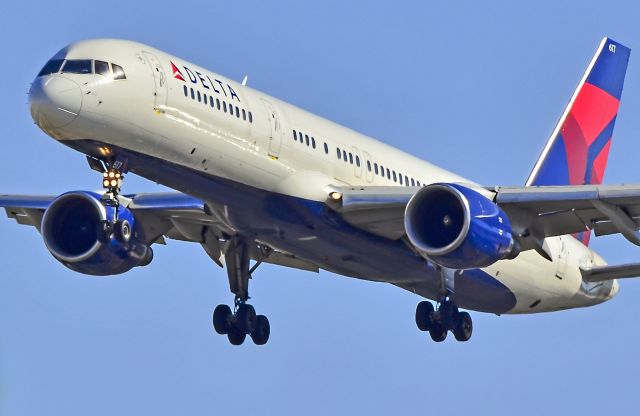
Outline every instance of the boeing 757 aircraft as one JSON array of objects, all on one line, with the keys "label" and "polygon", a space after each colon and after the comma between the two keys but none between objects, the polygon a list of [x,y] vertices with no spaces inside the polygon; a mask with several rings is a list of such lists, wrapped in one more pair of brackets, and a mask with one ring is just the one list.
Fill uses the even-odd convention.
[{"label": "boeing 757 aircraft", "polygon": [[[136,42],[107,39],[82,41],[63,48],[46,63],[29,90],[30,112],[37,125],[49,136],[86,156],[90,167],[100,173],[101,191],[73,191],[57,196],[1,195],[0,203],[11,219],[37,228],[53,258],[75,272],[100,276],[115,275],[152,263],[152,244],[165,244],[167,238],[198,243],[216,264],[226,268],[230,289],[235,297],[233,307],[218,305],[213,312],[213,328],[235,345],[242,344],[248,334],[256,345],[266,344],[270,334],[269,321],[249,304],[249,280],[263,262],[314,272],[322,269],[349,277],[392,284],[427,299],[418,303],[415,316],[417,327],[439,343],[451,332],[458,341],[468,341],[472,334],[472,317],[458,308],[496,314],[529,314],[595,305],[613,298],[618,292],[617,278],[640,276],[640,264],[608,266],[588,245],[590,235],[620,234],[640,246],[640,186],[602,184],[631,49],[605,37],[601,42],[524,186],[485,187],[363,135],[177,57]],[[173,193],[133,194],[121,193],[124,177],[130,172],[177,190]]]}]

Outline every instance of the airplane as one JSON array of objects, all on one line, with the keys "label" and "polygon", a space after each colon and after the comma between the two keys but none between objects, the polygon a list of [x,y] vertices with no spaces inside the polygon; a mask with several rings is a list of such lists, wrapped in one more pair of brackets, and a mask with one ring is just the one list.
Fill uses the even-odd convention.
[{"label": "airplane", "polygon": [[[470,340],[474,326],[468,310],[496,314],[528,314],[591,306],[613,299],[620,289],[617,279],[640,276],[640,264],[610,265],[588,246],[590,235],[620,234],[640,246],[640,185],[602,185],[631,49],[604,37],[524,185],[486,187],[254,89],[216,73],[149,46],[128,40],[100,39],[72,43],[55,54],[38,73],[29,90],[30,113],[37,126],[53,139],[85,155],[90,168],[100,173],[100,191],[71,191],[58,196],[0,195],[0,204],[17,223],[36,227],[52,256],[70,270],[89,275],[114,276],[152,263],[154,244],[166,244],[167,238],[199,243],[215,264],[225,267],[234,304],[216,306],[212,317],[213,329],[238,346],[249,337],[259,346],[270,339],[270,321],[249,303],[249,282],[263,262],[313,272],[326,271],[363,280],[388,283],[419,295],[415,316],[417,328],[441,343],[450,331],[458,342]],[[132,173],[171,188],[176,192],[123,194],[123,178]]]}]

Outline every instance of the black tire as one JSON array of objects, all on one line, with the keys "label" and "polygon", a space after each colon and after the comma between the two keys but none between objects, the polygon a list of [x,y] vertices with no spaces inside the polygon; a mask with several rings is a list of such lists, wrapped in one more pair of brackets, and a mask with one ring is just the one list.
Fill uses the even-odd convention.
[{"label": "black tire", "polygon": [[227,335],[228,339],[231,344],[236,346],[240,345],[245,341],[246,335],[245,333],[239,332],[236,328],[232,328],[228,333]]},{"label": "black tire", "polygon": [[454,302],[450,301],[446,301],[441,304],[439,309],[441,326],[446,330],[453,330],[457,326],[459,313],[458,308]]},{"label": "black tire", "polygon": [[458,316],[458,323],[454,329],[453,333],[456,339],[461,342],[466,342],[471,338],[473,330],[473,326],[472,319],[469,313],[465,312],[461,312]]},{"label": "black tire", "polygon": [[432,324],[431,316],[434,311],[434,307],[432,303],[427,301],[421,301],[416,308],[415,318],[417,327],[421,331],[427,331],[431,328]]},{"label": "black tire", "polygon": [[124,244],[129,243],[131,239],[132,233],[131,225],[129,221],[125,219],[126,220],[119,220],[115,222],[113,229],[114,236],[116,240]]},{"label": "black tire", "polygon": [[257,315],[257,322],[255,330],[251,333],[251,337],[253,341],[256,345],[262,345],[266,344],[269,338],[270,334],[270,325],[268,320],[266,316],[262,315]]},{"label": "black tire", "polygon": [[439,325],[435,323],[429,331],[429,334],[432,340],[436,342],[442,342],[446,339],[448,332],[448,331]]},{"label": "black tire", "polygon": [[106,244],[110,241],[112,233],[112,229],[110,223],[106,221],[100,221],[97,225],[97,238],[101,243]]},{"label": "black tire", "polygon": [[214,310],[213,317],[213,326],[215,331],[219,334],[223,335],[228,334],[231,328],[229,324],[229,316],[231,315],[231,311],[229,306],[221,304],[217,306]]},{"label": "black tire", "polygon": [[257,315],[253,306],[248,304],[241,304],[238,308],[236,314],[236,318],[235,327],[241,332],[245,334],[251,334],[255,330],[257,323]]}]

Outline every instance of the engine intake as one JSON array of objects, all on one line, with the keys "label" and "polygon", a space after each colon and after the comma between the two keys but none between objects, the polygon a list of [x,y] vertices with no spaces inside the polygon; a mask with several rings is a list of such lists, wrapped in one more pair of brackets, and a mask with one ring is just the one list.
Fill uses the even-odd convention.
[{"label": "engine intake", "polygon": [[501,259],[512,258],[517,254],[516,245],[512,235],[510,222],[506,214],[493,202],[478,192],[458,184],[438,183],[424,187],[415,194],[407,205],[405,213],[405,230],[410,241],[419,252],[427,258],[444,267],[459,269],[486,267]]},{"label": "engine intake", "polygon": [[125,220],[133,231],[133,235],[138,237],[126,242],[116,239],[113,233],[104,234],[104,222],[112,223],[116,216],[116,207],[105,207],[100,200],[100,195],[92,192],[71,192],[62,195],[53,201],[44,214],[41,225],[41,232],[46,246],[53,256],[68,268],[81,273],[93,275],[111,275],[124,273],[134,267],[147,265],[152,260],[152,251],[148,244],[142,243],[141,232],[135,228],[135,219],[130,210],[122,206],[118,207],[117,218]]}]

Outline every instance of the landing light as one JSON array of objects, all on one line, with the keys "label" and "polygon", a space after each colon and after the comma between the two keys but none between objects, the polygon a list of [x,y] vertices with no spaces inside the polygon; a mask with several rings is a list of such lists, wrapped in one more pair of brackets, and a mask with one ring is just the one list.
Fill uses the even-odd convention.
[{"label": "landing light", "polygon": [[336,191],[333,191],[329,193],[329,197],[334,200],[340,200],[342,197],[341,193]]}]

